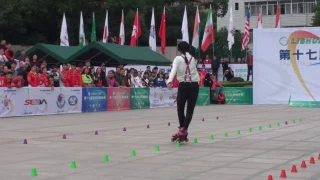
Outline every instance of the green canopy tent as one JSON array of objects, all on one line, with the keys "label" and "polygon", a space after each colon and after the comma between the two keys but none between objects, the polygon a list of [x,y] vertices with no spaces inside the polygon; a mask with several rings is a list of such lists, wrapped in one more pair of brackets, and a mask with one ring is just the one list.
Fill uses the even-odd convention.
[{"label": "green canopy tent", "polygon": [[51,64],[66,63],[68,58],[72,55],[74,54],[82,48],[77,46],[70,47],[55,45],[46,44],[42,44],[38,43],[26,52],[27,56],[29,56],[31,61],[33,55],[37,55],[38,59],[38,61],[46,60],[47,62],[47,64]]},{"label": "green canopy tent", "polygon": [[92,65],[99,65],[104,62],[108,66],[114,66],[120,64],[149,65],[169,65],[172,63],[168,59],[146,47],[137,47],[125,46],[116,44],[108,43],[95,42],[91,42],[91,43],[68,58],[68,61],[79,61],[90,60]]}]

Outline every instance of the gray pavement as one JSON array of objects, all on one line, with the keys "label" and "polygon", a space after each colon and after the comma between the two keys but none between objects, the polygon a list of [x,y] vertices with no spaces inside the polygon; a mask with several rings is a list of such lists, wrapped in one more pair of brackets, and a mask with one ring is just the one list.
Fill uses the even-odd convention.
[{"label": "gray pavement", "polygon": [[[274,180],[278,180],[282,169],[286,170],[288,178],[293,180],[320,179],[320,161],[318,157],[320,150],[320,109],[290,108],[286,106],[275,105],[261,106],[218,106],[196,107],[195,114],[189,130],[190,143],[182,143],[179,148],[170,142],[171,135],[177,131],[178,122],[176,114],[176,108],[170,108],[109,112],[10,118],[0,118],[0,180],[54,179],[59,180],[176,180],[174,179],[196,180],[267,180],[268,175],[273,175]],[[31,177],[31,168],[37,168],[38,177]],[[300,165],[302,160],[307,160],[307,169],[301,169]],[[292,164],[297,165],[298,173],[290,173]],[[316,164],[312,165],[308,162],[311,156],[315,156]],[[74,159],[77,164],[77,168],[73,169],[69,166]],[[136,150],[137,157],[130,156],[132,149]],[[104,162],[104,154],[109,155],[109,162]],[[193,144],[193,138],[198,138],[199,144]],[[155,151],[155,145],[160,145],[160,152]],[[24,139],[28,139],[28,144],[23,144]],[[228,132],[228,138],[224,137],[224,132]],[[93,135],[97,129],[100,135]],[[62,139],[63,134],[67,135],[67,139]],[[214,140],[210,140],[210,135],[214,135]],[[237,135],[237,130],[241,131],[241,135]],[[248,128],[252,128],[252,132],[248,132]],[[267,128],[270,123],[273,128]],[[296,120],[295,125],[291,120]],[[284,125],[286,120],[289,125]],[[169,121],[172,126],[167,126]],[[261,125],[263,130],[258,130]],[[127,131],[123,132],[125,126]],[[201,121],[204,116],[205,121]],[[302,122],[298,121],[302,117]],[[279,121],[280,126],[276,126]],[[151,126],[147,129],[147,125]]]}]

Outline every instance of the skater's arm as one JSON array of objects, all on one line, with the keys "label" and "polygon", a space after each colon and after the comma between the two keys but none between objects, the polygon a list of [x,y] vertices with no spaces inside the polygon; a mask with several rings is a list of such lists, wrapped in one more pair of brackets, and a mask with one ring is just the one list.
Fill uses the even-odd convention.
[{"label": "skater's arm", "polygon": [[172,83],[173,80],[177,73],[177,69],[179,61],[177,58],[179,57],[176,57],[173,62],[171,71],[169,77],[169,78],[167,82],[167,84]]}]

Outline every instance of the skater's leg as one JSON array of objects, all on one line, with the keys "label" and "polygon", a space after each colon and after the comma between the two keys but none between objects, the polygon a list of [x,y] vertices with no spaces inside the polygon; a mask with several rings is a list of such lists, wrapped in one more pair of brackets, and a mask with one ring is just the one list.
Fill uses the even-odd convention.
[{"label": "skater's leg", "polygon": [[199,91],[199,87],[198,83],[191,83],[190,86],[190,90],[188,96],[187,111],[186,116],[183,127],[186,129],[188,129],[190,122],[191,122],[194,110],[198,96]]},{"label": "skater's leg", "polygon": [[187,100],[187,96],[188,94],[185,87],[187,85],[184,83],[180,83],[179,85],[177,99],[177,109],[179,121],[180,126],[178,127],[183,127],[185,119],[184,108],[185,110],[185,105]]}]

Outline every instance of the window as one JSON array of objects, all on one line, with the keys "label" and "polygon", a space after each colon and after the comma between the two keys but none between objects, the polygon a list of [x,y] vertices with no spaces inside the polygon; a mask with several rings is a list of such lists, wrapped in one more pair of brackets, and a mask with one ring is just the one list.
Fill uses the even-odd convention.
[{"label": "window", "polygon": [[314,4],[313,2],[309,3],[305,3],[305,13],[309,13],[309,14],[313,12],[313,8]]},{"label": "window", "polygon": [[262,15],[267,15],[267,5],[262,5]]},{"label": "window", "polygon": [[285,4],[285,14],[291,14],[291,4]]},{"label": "window", "polygon": [[274,9],[275,5],[273,3],[272,5],[268,5],[268,15],[274,15],[275,14],[275,10],[274,12],[275,8]]},{"label": "window", "polygon": [[304,8],[303,3],[298,3],[298,12],[299,14],[303,14],[304,12]]},{"label": "window", "polygon": [[239,10],[239,3],[235,3],[235,10]]},{"label": "window", "polygon": [[298,4],[292,4],[292,14],[298,14]]},{"label": "window", "polygon": [[251,16],[258,16],[259,14],[259,7],[257,6],[251,6]]},{"label": "window", "polygon": [[285,4],[281,4],[280,7],[280,14],[285,14]]}]

